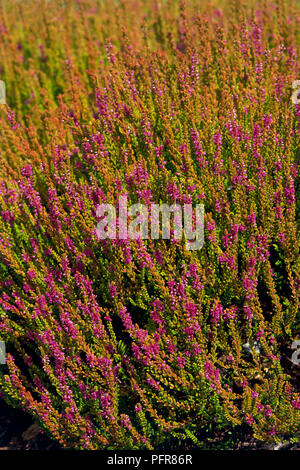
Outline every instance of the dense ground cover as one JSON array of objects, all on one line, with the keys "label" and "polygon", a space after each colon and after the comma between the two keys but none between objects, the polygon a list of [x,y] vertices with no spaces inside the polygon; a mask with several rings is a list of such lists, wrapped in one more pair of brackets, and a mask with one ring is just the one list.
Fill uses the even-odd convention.
[{"label": "dense ground cover", "polygon": [[[299,278],[296,193],[300,106],[291,102],[292,84],[299,76],[299,7],[295,1],[134,1],[47,1],[2,2],[0,12],[0,77],[7,85],[7,105],[0,106],[0,338],[7,346],[7,364],[0,367],[0,392],[9,404],[25,409],[48,434],[62,445],[83,449],[136,449],[170,445],[203,447],[205,439],[221,432],[229,435],[244,425],[263,443],[295,442],[300,427],[299,392],[285,353],[299,336]],[[205,208],[205,241],[202,250],[188,251],[184,240],[98,240],[95,233],[97,205],[104,201],[116,204],[120,195],[127,195],[131,203],[203,203]]]}]

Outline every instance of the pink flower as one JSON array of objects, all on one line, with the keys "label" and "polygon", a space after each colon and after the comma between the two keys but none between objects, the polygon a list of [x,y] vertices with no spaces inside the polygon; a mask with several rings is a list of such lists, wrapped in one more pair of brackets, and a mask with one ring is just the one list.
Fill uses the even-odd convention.
[{"label": "pink flower", "polygon": [[117,292],[116,286],[112,283],[111,282],[109,287],[110,291],[110,294],[112,299],[116,296]]},{"label": "pink flower", "polygon": [[27,271],[27,274],[30,280],[32,280],[36,278],[37,276],[34,270],[31,270]]}]

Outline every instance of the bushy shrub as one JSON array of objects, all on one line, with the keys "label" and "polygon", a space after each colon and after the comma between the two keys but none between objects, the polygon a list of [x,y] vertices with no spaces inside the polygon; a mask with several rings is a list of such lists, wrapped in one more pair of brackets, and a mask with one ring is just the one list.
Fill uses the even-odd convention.
[{"label": "bushy shrub", "polygon": [[[2,5],[0,24],[0,48],[1,78],[7,83],[7,107],[1,107],[0,264],[0,337],[7,345],[7,366],[0,366],[0,391],[9,403],[26,409],[49,434],[64,445],[82,449],[116,448],[150,449],[172,438],[201,446],[206,430],[228,430],[245,423],[253,429],[255,437],[267,443],[295,437],[299,427],[299,394],[281,359],[282,347],[296,339],[299,329],[298,302],[299,277],[295,190],[299,144],[299,106],[291,103],[292,82],[299,77],[299,13],[294,2],[281,0],[237,7],[235,2],[159,2],[132,0],[114,3],[89,1],[11,3]],[[96,208],[102,201],[116,204],[120,195],[127,195],[130,203],[203,203],[205,208],[205,241],[202,250],[187,251],[184,240],[98,240],[96,236]]]}]

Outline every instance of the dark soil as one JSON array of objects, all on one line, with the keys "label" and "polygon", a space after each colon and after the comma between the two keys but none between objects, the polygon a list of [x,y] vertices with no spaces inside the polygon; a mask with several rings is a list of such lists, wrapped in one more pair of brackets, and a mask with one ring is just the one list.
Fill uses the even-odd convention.
[{"label": "dark soil", "polygon": [[61,446],[46,436],[40,428],[35,424],[33,422],[31,417],[21,410],[10,407],[2,400],[0,400],[0,450],[57,450],[61,448]]}]

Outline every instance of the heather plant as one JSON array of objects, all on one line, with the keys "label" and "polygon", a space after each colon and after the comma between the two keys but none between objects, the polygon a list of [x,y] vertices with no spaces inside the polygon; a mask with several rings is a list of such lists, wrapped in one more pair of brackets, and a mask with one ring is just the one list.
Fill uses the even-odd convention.
[{"label": "heather plant", "polygon": [[[283,360],[284,349],[299,337],[299,288],[298,237],[296,195],[300,105],[292,103],[293,82],[299,78],[299,9],[295,2],[286,0],[254,2],[214,1],[69,1],[52,1],[2,2],[0,18],[0,79],[6,83],[7,104],[0,107],[1,140],[0,223],[0,338],[6,345],[6,365],[0,365],[0,390],[7,403],[27,410],[47,433],[63,445],[83,449],[152,449],[173,439],[202,447],[208,433],[228,432],[245,425],[264,443],[296,440],[300,422],[300,402],[294,378]],[[126,196],[130,204],[205,204],[205,240],[201,250],[188,251],[185,239],[155,240],[97,239],[97,206],[106,203],[117,207],[120,196]]]}]

